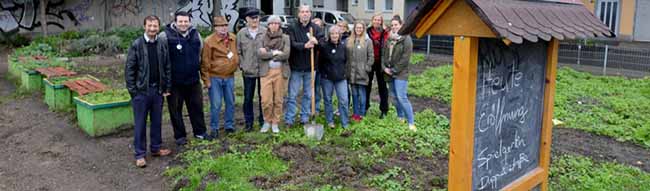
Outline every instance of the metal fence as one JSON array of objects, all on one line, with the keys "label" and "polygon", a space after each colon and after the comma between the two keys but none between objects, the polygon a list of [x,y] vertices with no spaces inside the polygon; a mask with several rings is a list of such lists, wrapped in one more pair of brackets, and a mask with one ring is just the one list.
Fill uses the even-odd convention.
[{"label": "metal fence", "polygon": [[[620,75],[632,77],[639,77],[650,76],[650,44],[648,48],[642,47],[614,46],[602,43],[591,41],[586,41],[561,41],[558,56],[558,61],[561,65],[600,75]],[[413,35],[414,51],[427,52],[427,55],[432,54],[453,55],[453,37],[445,36],[426,36],[422,38],[415,38]]]}]

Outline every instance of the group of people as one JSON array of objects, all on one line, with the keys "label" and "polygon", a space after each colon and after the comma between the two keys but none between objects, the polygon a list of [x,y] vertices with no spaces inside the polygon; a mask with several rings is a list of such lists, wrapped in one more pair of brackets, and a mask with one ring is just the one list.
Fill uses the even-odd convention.
[{"label": "group of people", "polygon": [[[287,34],[283,33],[280,17],[269,16],[268,27],[260,26],[260,11],[252,8],[244,14],[248,25],[236,34],[228,33],[228,22],[224,16],[213,17],[213,32],[203,40],[191,23],[191,15],[186,12],[176,12],[173,21],[160,33],[160,19],[152,15],[144,18],[144,35],[134,41],[128,51],[125,70],[126,86],[131,95],[134,114],[135,132],[134,142],[136,166],[146,167],[146,122],[150,122],[150,151],[152,156],[165,156],[171,153],[170,149],[161,148],[161,127],[163,98],[167,100],[168,107],[176,145],[183,145],[188,142],[183,119],[182,109],[186,106],[195,138],[209,140],[219,137],[221,106],[225,104],[223,128],[226,133],[235,133],[234,119],[235,107],[235,72],[239,69],[243,75],[245,131],[253,131],[255,116],[253,100],[257,90],[260,131],[278,133],[282,121],[285,129],[294,126],[294,119],[300,110],[300,123],[304,124],[310,121],[312,88],[316,91],[315,100],[323,99],[325,116],[329,127],[335,128],[334,117],[338,113],[343,129],[349,126],[349,92],[352,98],[352,120],[361,121],[368,111],[373,78],[377,79],[379,89],[381,118],[388,112],[388,94],[393,95],[398,118],[408,124],[408,128],[415,131],[412,107],[407,97],[407,84],[409,60],[412,52],[412,39],[407,35],[397,34],[403,23],[398,16],[393,17],[389,28],[385,28],[381,14],[373,16],[370,28],[363,21],[356,21],[351,31],[345,22],[332,26],[326,31],[320,20],[312,18],[310,6],[299,6],[299,21],[289,28]],[[210,102],[209,134],[205,123],[203,109],[203,89],[207,89]],[[334,111],[332,102],[334,91],[338,100],[338,111]],[[311,87],[312,69],[315,69],[315,86]],[[302,88],[302,97],[300,109],[296,102]]]}]

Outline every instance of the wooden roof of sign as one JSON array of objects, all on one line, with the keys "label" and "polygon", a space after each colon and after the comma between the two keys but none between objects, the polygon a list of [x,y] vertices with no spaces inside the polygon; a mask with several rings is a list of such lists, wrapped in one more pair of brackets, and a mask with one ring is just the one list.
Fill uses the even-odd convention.
[{"label": "wooden roof of sign", "polygon": [[421,37],[425,34],[503,38],[515,43],[521,43],[525,40],[535,42],[540,40],[548,41],[554,38],[561,40],[568,39],[602,37],[611,37],[615,35],[578,0],[539,0],[535,1],[523,0],[423,0],[407,19],[405,24],[399,33],[403,34],[414,33],[417,37]]}]

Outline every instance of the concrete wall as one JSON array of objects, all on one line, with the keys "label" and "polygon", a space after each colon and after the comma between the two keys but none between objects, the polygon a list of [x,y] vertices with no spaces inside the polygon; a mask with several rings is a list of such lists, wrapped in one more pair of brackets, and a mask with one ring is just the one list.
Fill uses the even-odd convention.
[{"label": "concrete wall", "polygon": [[[70,30],[97,29],[107,30],[114,27],[127,26],[142,26],[143,18],[148,15],[158,15],[164,24],[173,20],[171,15],[175,12],[181,10],[191,12],[193,16],[195,24],[201,26],[211,26],[212,12],[215,6],[212,0],[91,0],[49,0],[46,9],[48,32],[58,32]],[[17,33],[39,33],[43,24],[40,12],[40,0],[27,1],[23,0],[1,0],[0,5],[0,35],[5,36]],[[222,5],[216,7],[221,9],[221,14],[228,18],[232,29],[236,20],[239,16],[237,11],[239,0],[220,0]]]}]

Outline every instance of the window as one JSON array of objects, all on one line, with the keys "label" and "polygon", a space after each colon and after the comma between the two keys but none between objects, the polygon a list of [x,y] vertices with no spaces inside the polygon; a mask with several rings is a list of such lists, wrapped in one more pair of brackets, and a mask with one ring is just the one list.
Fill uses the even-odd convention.
[{"label": "window", "polygon": [[320,12],[313,12],[314,16],[314,18],[317,18],[322,19],[322,13]]},{"label": "window", "polygon": [[393,0],[385,0],[385,10],[388,11],[392,11],[393,9]]},{"label": "window", "polygon": [[368,0],[367,9],[368,10],[375,10],[375,1],[373,0]]},{"label": "window", "polygon": [[336,24],[337,22],[336,18],[333,14],[329,13],[325,13],[325,15],[324,19],[325,23],[330,24]]},{"label": "window", "polygon": [[617,34],[618,26],[619,14],[619,0],[599,0],[597,6],[597,14],[599,18],[605,25],[609,27],[610,30],[616,34]]},{"label": "window", "polygon": [[316,8],[323,8],[324,6],[324,0],[313,0],[313,7]]}]

